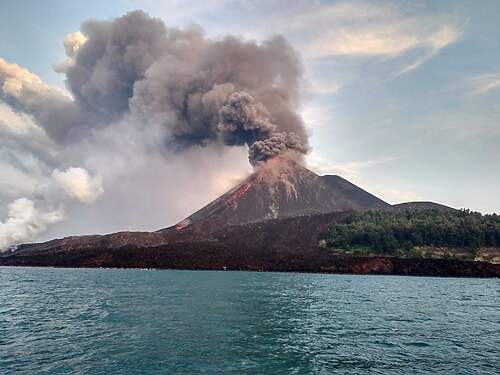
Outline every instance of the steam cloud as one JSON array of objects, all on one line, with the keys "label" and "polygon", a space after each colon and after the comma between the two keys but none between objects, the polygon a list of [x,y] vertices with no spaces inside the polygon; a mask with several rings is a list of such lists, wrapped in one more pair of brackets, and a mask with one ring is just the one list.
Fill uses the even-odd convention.
[{"label": "steam cloud", "polygon": [[102,179],[98,176],[92,177],[85,169],[72,167],[63,172],[57,169],[52,172],[52,177],[63,189],[69,196],[85,204],[91,204],[95,202],[104,191],[102,184]]},{"label": "steam cloud", "polygon": [[0,250],[4,250],[17,243],[35,238],[39,233],[44,232],[48,225],[56,223],[64,219],[64,212],[60,209],[50,212],[41,212],[35,207],[35,203],[31,200],[26,198],[21,198],[16,200],[9,205],[8,219],[4,222],[0,222]]},{"label": "steam cloud", "polygon": [[[254,166],[283,152],[300,155],[308,151],[308,141],[304,123],[299,113],[302,72],[299,59],[288,43],[278,36],[263,42],[247,41],[231,36],[215,40],[206,37],[201,29],[195,26],[183,30],[167,27],[161,20],[150,17],[141,11],[135,11],[110,21],[89,21],[82,24],[80,31],[68,35],[63,41],[67,59],[53,69],[65,75],[67,92],[45,84],[38,76],[19,66],[0,59],[0,100],[17,113],[30,117],[34,123],[32,133],[41,139],[29,141],[24,135],[9,136],[6,144],[14,150],[8,156],[20,165],[30,158],[18,156],[20,150],[36,153],[42,167],[38,173],[43,174],[53,187],[61,189],[72,199],[87,204],[95,202],[103,193],[101,174],[108,180],[121,178],[131,166],[136,169],[148,159],[151,164],[159,155],[174,154],[178,164],[179,155],[196,155],[205,147],[207,157],[215,158],[214,148],[222,149],[226,146],[248,146],[249,160]],[[7,221],[0,224],[0,248],[33,238],[51,224],[63,219],[50,204],[41,212],[29,198],[11,203]],[[90,166],[91,174],[81,167],[69,168],[69,164]],[[112,156],[107,151],[124,141]],[[129,165],[119,158],[130,158]],[[159,172],[152,171],[153,179]]]},{"label": "steam cloud", "polygon": [[[93,204],[104,191],[101,178],[97,176],[91,176],[84,168],[69,168],[65,171],[54,170],[50,179],[36,193],[37,201],[24,197],[15,200],[9,204],[6,222],[0,222],[0,252],[4,251],[21,242],[31,240],[46,230],[49,225],[62,221],[65,217],[64,211],[65,199],[61,198],[60,189],[64,191],[68,197],[85,204]],[[52,202],[56,196],[58,197],[56,207]],[[42,210],[38,206],[46,206]]]}]

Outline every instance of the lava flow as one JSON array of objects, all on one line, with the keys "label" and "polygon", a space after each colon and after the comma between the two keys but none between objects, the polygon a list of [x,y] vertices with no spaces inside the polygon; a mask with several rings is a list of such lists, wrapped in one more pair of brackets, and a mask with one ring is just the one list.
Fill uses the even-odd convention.
[{"label": "lava flow", "polygon": [[252,188],[252,185],[248,182],[244,184],[232,195],[230,202],[233,204],[237,204],[242,197]]},{"label": "lava flow", "polygon": [[175,229],[179,232],[183,231],[188,225],[189,227],[190,221],[187,219],[184,220],[175,225]]}]

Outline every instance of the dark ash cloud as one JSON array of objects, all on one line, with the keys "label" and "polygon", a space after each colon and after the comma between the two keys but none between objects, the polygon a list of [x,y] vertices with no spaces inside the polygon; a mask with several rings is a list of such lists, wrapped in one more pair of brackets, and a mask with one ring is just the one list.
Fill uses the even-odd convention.
[{"label": "dark ash cloud", "polygon": [[[141,126],[155,125],[163,128],[166,138],[164,143],[171,150],[182,150],[191,146],[218,143],[228,145],[253,145],[257,142],[265,142],[253,148],[251,160],[263,160],[278,150],[284,150],[292,146],[298,151],[305,152],[308,143],[304,123],[298,112],[302,74],[301,65],[295,52],[281,36],[259,43],[230,36],[217,40],[208,39],[200,28],[194,27],[184,30],[167,27],[160,19],[152,18],[141,11],[134,11],[112,21],[88,21],[83,24],[77,42],[71,44],[63,71],[66,75],[66,85],[73,99],[48,90],[30,92],[29,85],[21,89],[20,97],[30,97],[23,102],[15,98],[8,98],[16,108],[31,114],[53,139],[63,142],[84,136],[86,131],[107,126],[123,119],[131,119]],[[262,156],[256,155],[261,149],[267,151]],[[272,143],[273,153],[267,150]]]},{"label": "dark ash cloud", "polygon": [[280,155],[286,152],[290,152],[298,154],[305,154],[308,150],[308,149],[297,135],[293,133],[276,133],[271,136],[262,140],[257,141],[252,144],[249,149],[249,160],[253,166]]}]

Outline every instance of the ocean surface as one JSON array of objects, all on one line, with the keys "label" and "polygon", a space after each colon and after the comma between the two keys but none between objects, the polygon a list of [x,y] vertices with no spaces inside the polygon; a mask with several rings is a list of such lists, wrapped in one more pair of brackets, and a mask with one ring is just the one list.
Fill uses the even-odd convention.
[{"label": "ocean surface", "polygon": [[500,281],[493,279],[472,279],[268,273],[150,270],[21,268],[0,267],[0,374],[290,374],[500,374]]}]

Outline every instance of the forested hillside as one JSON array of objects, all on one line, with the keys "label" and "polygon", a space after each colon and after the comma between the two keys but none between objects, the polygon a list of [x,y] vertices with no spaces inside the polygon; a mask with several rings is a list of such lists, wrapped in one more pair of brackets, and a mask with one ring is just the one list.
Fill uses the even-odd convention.
[{"label": "forested hillside", "polygon": [[495,214],[485,215],[467,210],[454,211],[432,210],[408,210],[404,211],[372,211],[349,216],[345,222],[330,226],[323,242],[328,248],[339,249],[356,249],[381,254],[400,254],[404,252],[410,252],[413,248],[424,246],[458,248],[469,248],[471,252],[482,247],[500,247],[500,216]]}]

